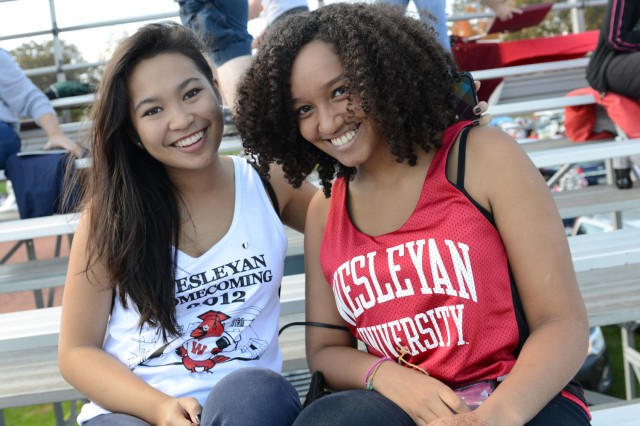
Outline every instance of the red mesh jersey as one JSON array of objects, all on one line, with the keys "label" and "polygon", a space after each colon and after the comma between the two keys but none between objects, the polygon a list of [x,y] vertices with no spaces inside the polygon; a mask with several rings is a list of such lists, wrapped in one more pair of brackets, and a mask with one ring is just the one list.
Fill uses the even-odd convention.
[{"label": "red mesh jersey", "polygon": [[509,372],[513,366],[520,336],[513,293],[513,285],[503,243],[489,213],[479,207],[459,188],[447,180],[445,171],[447,155],[455,139],[466,123],[459,123],[447,129],[427,174],[418,205],[406,223],[396,232],[374,237],[359,232],[351,222],[345,207],[348,182],[338,178],[333,186],[330,210],[321,248],[321,263],[325,277],[332,286],[339,311],[355,336],[367,344],[372,354],[398,358],[400,346],[410,350],[410,362],[424,368],[433,376],[453,387],[482,379],[495,379]]}]

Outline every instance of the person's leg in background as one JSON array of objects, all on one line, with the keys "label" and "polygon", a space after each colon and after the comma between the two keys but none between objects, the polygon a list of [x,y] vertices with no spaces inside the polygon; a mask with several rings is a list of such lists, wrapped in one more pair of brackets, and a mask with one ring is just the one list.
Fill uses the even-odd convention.
[{"label": "person's leg in background", "polygon": [[447,28],[446,4],[446,0],[414,0],[422,22],[432,28],[435,33],[436,37],[440,43],[447,51],[451,52],[451,46]]},{"label": "person's leg in background", "polygon": [[[447,29],[446,18],[446,0],[413,0],[420,17],[421,21],[433,30],[439,42],[449,53],[451,50],[450,42]],[[407,8],[409,0],[376,0],[380,3],[401,6]]]},{"label": "person's leg in background", "polygon": [[[5,169],[7,159],[20,151],[21,143],[19,136],[10,124],[0,121],[0,170]],[[6,180],[6,197],[0,204],[0,212],[11,211],[17,210],[17,205],[15,195],[12,189],[11,181]]]},{"label": "person's leg in background", "polygon": [[217,69],[217,75],[224,103],[233,109],[235,102],[235,89],[238,82],[252,61],[251,50],[252,38],[247,29],[248,17],[248,1],[228,0],[205,1],[199,0],[179,1],[181,22],[186,26],[204,36],[209,43],[210,49],[209,54]]},{"label": "person's leg in background", "polygon": [[608,86],[611,91],[628,97],[640,101],[640,72],[637,71],[640,69],[640,52],[632,52],[634,53],[620,54],[616,55],[607,66],[606,73],[607,82]]},{"label": "person's leg in background", "polygon": [[268,369],[255,367],[248,367],[236,370],[223,378],[210,393],[203,408],[201,420],[201,426],[224,425],[250,425],[273,426],[287,426],[292,424],[301,410],[300,400],[296,390],[283,376]]},{"label": "person's leg in background", "polygon": [[19,152],[20,151],[21,143],[19,136],[10,124],[0,121],[0,170],[5,168],[6,161],[10,156]]}]

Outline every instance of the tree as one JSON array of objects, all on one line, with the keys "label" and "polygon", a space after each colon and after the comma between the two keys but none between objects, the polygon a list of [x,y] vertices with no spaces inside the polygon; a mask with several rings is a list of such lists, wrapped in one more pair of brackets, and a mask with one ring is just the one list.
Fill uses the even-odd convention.
[{"label": "tree", "polygon": [[[40,44],[33,41],[25,43],[10,51],[13,57],[23,70],[27,70],[55,65],[54,56],[53,40]],[[88,84],[95,88],[98,86],[102,73],[102,67],[92,67],[88,68],[71,71],[65,71],[65,77],[66,81],[77,81]],[[77,64],[86,63],[82,55],[76,46],[65,42],[61,39],[62,60],[62,64]],[[37,87],[44,91],[52,84],[58,81],[57,75],[53,73],[33,76],[29,77]],[[83,106],[78,108],[72,108],[70,113],[62,113],[63,121],[79,121],[87,111]]]},{"label": "tree", "polygon": [[[25,43],[10,51],[18,64],[25,70],[50,66],[55,65],[54,54],[53,41],[51,40],[41,44],[32,41]],[[72,71],[65,71],[66,80],[70,81],[74,80],[84,82],[96,87],[100,79],[102,71],[100,68],[94,67]],[[86,62],[81,53],[75,45],[67,43],[61,40],[62,58],[62,64],[77,64]],[[46,75],[30,76],[31,79],[37,87],[44,91],[52,84],[58,80],[55,74],[44,74]]]}]

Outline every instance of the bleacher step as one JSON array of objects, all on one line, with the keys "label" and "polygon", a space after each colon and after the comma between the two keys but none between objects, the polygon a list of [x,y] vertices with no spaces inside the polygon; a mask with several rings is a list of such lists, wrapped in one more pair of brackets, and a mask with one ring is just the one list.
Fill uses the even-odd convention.
[{"label": "bleacher step", "polygon": [[614,185],[593,185],[575,190],[555,192],[552,194],[560,214],[563,219],[568,218],[573,218],[585,215],[601,214],[610,212],[636,209],[640,209],[640,185],[636,184],[634,188],[621,190]]}]

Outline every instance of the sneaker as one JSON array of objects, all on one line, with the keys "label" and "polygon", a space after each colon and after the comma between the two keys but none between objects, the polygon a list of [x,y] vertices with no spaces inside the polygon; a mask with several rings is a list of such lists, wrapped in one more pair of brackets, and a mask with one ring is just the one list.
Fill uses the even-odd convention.
[{"label": "sneaker", "polygon": [[237,135],[238,131],[233,120],[231,109],[227,106],[223,104],[223,122],[224,126],[223,131],[223,136],[228,136]]},{"label": "sneaker", "polygon": [[6,212],[17,211],[18,209],[16,198],[14,193],[12,191],[5,199],[0,206],[0,212]]}]

